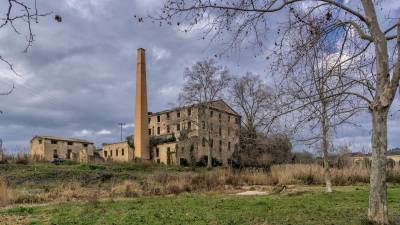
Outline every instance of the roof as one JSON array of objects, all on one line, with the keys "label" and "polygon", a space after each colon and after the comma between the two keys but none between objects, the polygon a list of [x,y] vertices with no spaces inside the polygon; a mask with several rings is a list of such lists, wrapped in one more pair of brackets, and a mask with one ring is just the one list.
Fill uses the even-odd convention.
[{"label": "roof", "polygon": [[126,141],[122,141],[110,143],[102,143],[103,146],[117,144],[126,143],[129,141],[124,140]]},{"label": "roof", "polygon": [[[239,113],[238,113],[222,99],[217,99],[219,100],[210,101],[211,105],[210,109],[211,108],[217,110],[222,110],[232,115],[238,116],[240,117]],[[176,107],[171,109],[167,109],[162,111],[156,112],[149,112],[149,116],[159,115],[164,113],[171,112],[184,109],[194,107],[196,107],[201,104],[198,103],[196,104],[189,105],[178,107]]]},{"label": "roof", "polygon": [[37,135],[33,137],[32,140],[36,138],[40,138],[52,140],[64,141],[73,142],[78,142],[83,143],[92,144],[94,143],[86,140],[74,138],[68,138],[53,136],[41,136]]}]

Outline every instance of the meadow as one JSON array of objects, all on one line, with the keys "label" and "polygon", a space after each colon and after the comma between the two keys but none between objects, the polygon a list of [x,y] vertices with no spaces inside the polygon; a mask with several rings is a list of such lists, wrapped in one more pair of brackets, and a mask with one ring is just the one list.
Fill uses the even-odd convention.
[{"label": "meadow", "polygon": [[[9,164],[0,164],[0,224],[366,224],[365,219],[367,213],[369,172],[368,168],[357,166],[332,170],[334,193],[324,193],[322,167],[316,164],[290,164],[273,166],[269,171],[252,169],[240,170],[217,168],[210,171],[203,168],[166,167],[161,165],[143,164],[65,165],[30,164],[25,165]],[[400,215],[400,169],[395,167],[388,169],[390,218],[396,225]],[[238,195],[238,193],[252,193],[252,191],[260,195]]]}]

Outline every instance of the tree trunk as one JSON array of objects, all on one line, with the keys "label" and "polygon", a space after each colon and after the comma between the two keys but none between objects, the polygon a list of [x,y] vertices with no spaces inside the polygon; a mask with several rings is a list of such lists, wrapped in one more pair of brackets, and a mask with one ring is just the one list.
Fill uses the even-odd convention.
[{"label": "tree trunk", "polygon": [[387,194],[386,179],[386,155],[385,155],[387,148],[387,110],[383,109],[377,109],[372,111],[373,122],[372,127],[372,159],[370,181],[370,193],[369,204],[368,217],[370,221],[379,224],[388,224]]},{"label": "tree trunk", "polygon": [[322,131],[323,135],[322,146],[323,153],[324,171],[324,177],[326,185],[326,192],[331,193],[332,191],[332,185],[330,171],[330,167],[328,151],[329,145],[329,135],[328,137],[329,127],[328,120],[326,110],[326,104],[323,103],[322,122]]},{"label": "tree trunk", "polygon": [[212,148],[209,143],[208,149],[209,147],[208,152],[208,156],[207,165],[207,169],[211,169],[212,167]]},{"label": "tree trunk", "polygon": [[211,169],[212,167],[212,147],[211,136],[210,132],[212,131],[207,131],[209,132],[208,139],[208,154],[207,165],[207,169]]}]

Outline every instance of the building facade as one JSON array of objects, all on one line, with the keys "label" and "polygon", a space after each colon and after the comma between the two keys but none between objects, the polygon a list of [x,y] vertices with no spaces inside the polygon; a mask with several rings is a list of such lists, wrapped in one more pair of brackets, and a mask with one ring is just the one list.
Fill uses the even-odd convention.
[{"label": "building facade", "polygon": [[30,155],[33,159],[50,161],[56,158],[61,158],[81,162],[87,162],[91,156],[93,157],[95,149],[95,145],[91,142],[85,140],[72,138],[66,138],[50,136],[36,136],[31,139],[30,144]]},{"label": "building facade", "polygon": [[[240,122],[240,116],[222,100],[218,100],[210,103],[206,108],[198,105],[188,106],[155,113],[149,113],[148,122],[148,132],[150,136],[150,156],[152,160],[159,163],[180,165],[197,163],[208,158],[208,151],[211,147],[213,158],[223,165],[227,165],[229,159],[232,154],[239,146]],[[159,140],[154,143],[151,140]]]},{"label": "building facade", "polygon": [[135,111],[134,122],[135,126],[132,140],[134,148],[134,154],[133,159],[148,161],[148,160],[169,165],[191,165],[203,162],[207,162],[209,153],[211,150],[213,160],[223,165],[228,165],[228,160],[232,154],[239,146],[240,122],[240,116],[222,100],[209,102],[167,110],[161,112],[153,113],[148,112],[147,98],[146,67],[145,50],[140,47],[137,51],[135,103]]},{"label": "building facade", "polygon": [[111,143],[104,143],[102,148],[101,155],[106,161],[121,162],[128,162],[133,160],[134,158],[134,149],[130,147],[127,141],[121,141],[123,142]]}]

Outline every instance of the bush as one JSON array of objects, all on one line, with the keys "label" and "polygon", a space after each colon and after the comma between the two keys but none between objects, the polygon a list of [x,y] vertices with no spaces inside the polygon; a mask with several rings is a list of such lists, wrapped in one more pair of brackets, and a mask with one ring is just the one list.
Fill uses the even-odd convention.
[{"label": "bush", "polygon": [[249,137],[242,133],[241,140],[241,145],[239,149],[237,147],[229,160],[230,164],[235,168],[243,168],[248,167],[269,169],[273,164],[279,164],[286,163],[290,161],[291,153],[292,146],[290,140],[284,135],[274,135],[266,136],[259,133],[256,138]]},{"label": "bush", "polygon": [[[203,156],[196,162],[196,166],[199,167],[206,167],[208,163],[208,156]],[[212,166],[215,167],[222,166],[222,162],[221,162],[215,158],[212,158]]]},{"label": "bush", "polygon": [[0,178],[0,207],[5,206],[8,204],[8,188],[6,183],[4,179]]},{"label": "bush", "polygon": [[80,169],[85,170],[105,170],[106,168],[105,166],[99,165],[94,165],[90,164],[90,165],[83,164],[79,166]]},{"label": "bush", "polygon": [[28,156],[24,154],[25,155],[22,155],[18,154],[15,160],[15,162],[16,164],[27,165],[29,162]]}]

